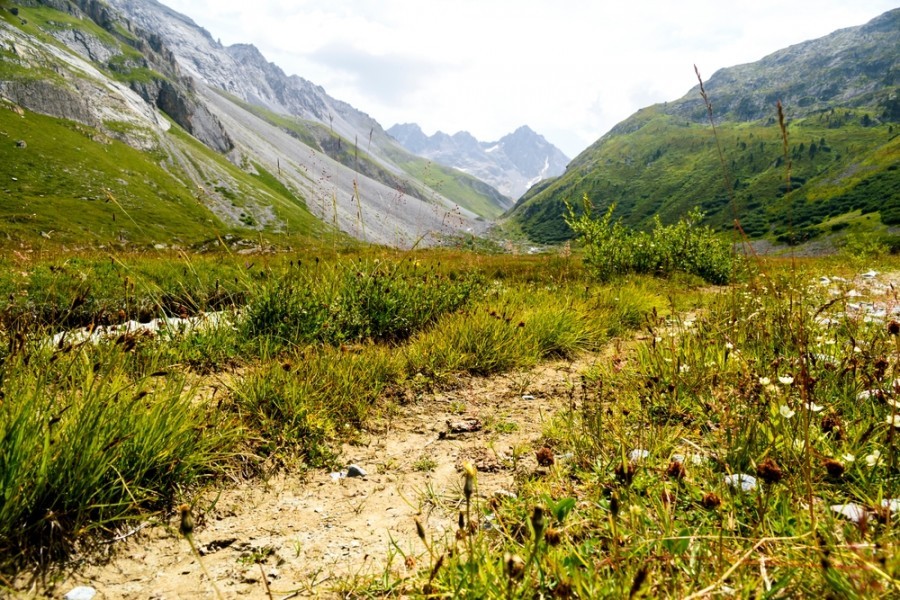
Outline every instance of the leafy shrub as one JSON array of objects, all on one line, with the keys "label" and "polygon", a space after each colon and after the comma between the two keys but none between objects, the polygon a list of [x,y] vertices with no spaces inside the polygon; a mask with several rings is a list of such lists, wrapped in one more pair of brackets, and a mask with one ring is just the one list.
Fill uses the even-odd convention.
[{"label": "leafy shrub", "polygon": [[585,251],[585,264],[594,277],[602,281],[607,281],[616,276],[631,273],[640,273],[666,276],[676,271],[699,276],[710,283],[722,284],[730,281],[735,266],[731,246],[710,228],[701,224],[703,213],[696,209],[673,225],[663,225],[658,216],[654,220],[654,228],[650,233],[628,229],[612,219],[615,204],[611,205],[601,219],[593,219],[590,200],[585,196],[583,200],[585,208],[583,214],[577,216],[571,205],[567,204],[568,212],[566,222],[583,243]]}]

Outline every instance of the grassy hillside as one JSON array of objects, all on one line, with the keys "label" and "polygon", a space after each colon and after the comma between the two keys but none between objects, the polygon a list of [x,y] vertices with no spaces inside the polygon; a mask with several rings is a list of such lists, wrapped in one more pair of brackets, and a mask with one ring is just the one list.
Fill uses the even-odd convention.
[{"label": "grassy hillside", "polygon": [[566,175],[530,191],[510,213],[513,221],[532,239],[550,243],[572,237],[562,218],[565,200],[576,203],[585,192],[599,208],[616,202],[618,216],[632,226],[647,226],[655,213],[668,223],[695,206],[702,207],[712,225],[728,229],[736,214],[748,235],[782,237],[791,229],[809,238],[819,234],[829,219],[855,210],[880,213],[884,224],[900,224],[900,173],[897,169],[899,127],[878,121],[878,116],[870,109],[833,109],[791,122],[788,127],[788,155],[791,165],[791,189],[788,193],[781,131],[772,119],[743,123],[722,123],[717,129],[725,160],[723,169],[711,127],[666,114],[661,104],[642,110],[621,126],[627,133],[609,133],[571,164]]},{"label": "grassy hillside", "polygon": [[227,234],[254,237],[261,231],[301,237],[325,230],[299,199],[261,173],[256,178],[242,171],[173,125],[162,146],[151,152],[143,152],[108,137],[94,129],[68,121],[27,112],[22,115],[6,107],[0,108],[0,189],[6,200],[0,204],[1,245],[39,242],[83,246],[94,246],[118,242],[141,246],[162,243],[193,245]]},{"label": "grassy hillside", "polygon": [[[900,129],[900,93],[896,50],[900,28],[900,9],[892,10],[861,26],[846,29],[778,51],[756,62],[717,71],[705,84],[719,135],[717,140],[709,123],[707,106],[699,86],[679,100],[642,109],[618,125],[574,160],[562,177],[528,192],[509,213],[511,225],[536,241],[553,242],[572,237],[562,218],[565,202],[578,202],[584,193],[601,209],[615,202],[618,217],[631,226],[646,227],[655,213],[670,223],[696,205],[707,213],[710,225],[728,229],[737,217],[748,235],[792,243],[809,239],[831,230],[833,219],[854,213],[877,214],[878,227],[900,224],[900,173],[896,170]],[[776,112],[777,100],[784,106],[788,138],[786,151]]]}]

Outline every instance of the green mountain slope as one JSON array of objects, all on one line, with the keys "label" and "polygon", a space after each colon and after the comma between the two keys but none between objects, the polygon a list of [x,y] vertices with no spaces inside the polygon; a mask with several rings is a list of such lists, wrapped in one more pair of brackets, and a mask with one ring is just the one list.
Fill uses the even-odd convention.
[{"label": "green mountain slope", "polygon": [[[571,162],[565,175],[530,190],[508,214],[510,223],[535,241],[552,242],[572,237],[562,218],[566,200],[577,205],[585,192],[600,209],[616,202],[616,215],[632,226],[647,226],[655,213],[670,223],[694,206],[701,206],[712,225],[728,229],[736,216],[748,234],[790,241],[808,239],[830,230],[840,216],[855,212],[878,213],[884,225],[900,225],[900,172],[898,168],[900,123],[897,49],[900,45],[900,9],[889,12],[861,27],[847,29],[778,52],[756,63],[718,71],[705,86],[714,106],[719,139],[725,159],[724,169],[698,88],[677,102],[647,107],[620,124]],[[777,122],[775,101],[782,98],[787,114],[791,179],[789,190],[782,138]]]},{"label": "green mountain slope", "polygon": [[255,237],[264,229],[269,236],[283,234],[293,238],[325,235],[328,229],[307,210],[303,202],[261,172],[252,177],[174,126],[166,133],[165,145],[153,152],[140,151],[87,126],[66,120],[24,111],[0,103],[0,194],[5,199],[0,204],[0,245],[20,245],[42,240],[74,247],[95,247],[112,243],[139,247],[160,244],[197,246],[228,237]]}]

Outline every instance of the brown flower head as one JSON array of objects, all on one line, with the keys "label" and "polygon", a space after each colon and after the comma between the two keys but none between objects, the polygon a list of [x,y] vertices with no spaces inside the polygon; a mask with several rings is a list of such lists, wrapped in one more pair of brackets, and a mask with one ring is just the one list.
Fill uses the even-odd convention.
[{"label": "brown flower head", "polygon": [[536,456],[538,464],[543,467],[549,467],[553,465],[555,461],[554,455],[551,449],[547,447],[543,447],[537,451]]},{"label": "brown flower head", "polygon": [[669,465],[666,472],[669,478],[675,480],[680,480],[685,477],[686,471],[683,463],[677,460],[672,460]]},{"label": "brown flower head", "polygon": [[845,471],[844,465],[840,462],[836,460],[828,458],[830,459],[825,459],[822,463],[828,473],[829,476],[833,478],[841,478]]},{"label": "brown flower head", "polygon": [[777,483],[781,481],[784,475],[782,470],[778,464],[771,457],[767,458],[757,466],[756,472],[758,477],[765,482],[771,484]]},{"label": "brown flower head", "polygon": [[707,509],[712,510],[717,509],[721,504],[721,500],[714,492],[709,492],[704,495],[701,501],[702,506]]}]

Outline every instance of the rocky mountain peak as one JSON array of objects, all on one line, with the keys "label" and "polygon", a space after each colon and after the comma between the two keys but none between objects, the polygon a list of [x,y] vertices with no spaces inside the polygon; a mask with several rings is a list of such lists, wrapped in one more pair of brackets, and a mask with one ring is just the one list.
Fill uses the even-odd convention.
[{"label": "rocky mountain peak", "polygon": [[476,177],[496,188],[509,198],[514,199],[525,193],[532,185],[545,178],[556,176],[564,172],[569,159],[558,149],[526,125],[521,126],[511,133],[494,142],[482,142],[466,131],[459,131],[452,136],[440,131],[431,136],[425,135],[416,123],[393,125],[387,132],[409,151],[439,163],[459,169]]}]

